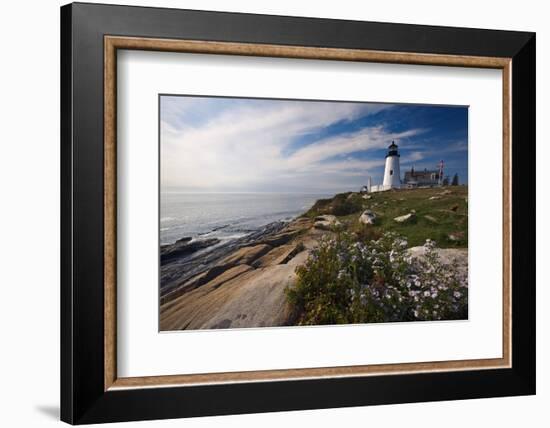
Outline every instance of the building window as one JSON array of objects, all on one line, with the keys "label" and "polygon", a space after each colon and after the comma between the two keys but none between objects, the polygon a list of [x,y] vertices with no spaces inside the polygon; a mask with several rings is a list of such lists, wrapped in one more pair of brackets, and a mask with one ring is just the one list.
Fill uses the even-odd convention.
[{"label": "building window", "polygon": [[390,176],[393,175],[393,170],[390,170]]}]

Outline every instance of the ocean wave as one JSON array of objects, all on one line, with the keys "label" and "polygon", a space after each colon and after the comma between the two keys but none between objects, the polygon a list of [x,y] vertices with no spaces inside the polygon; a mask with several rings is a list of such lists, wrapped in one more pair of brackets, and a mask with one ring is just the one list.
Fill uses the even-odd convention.
[{"label": "ocean wave", "polygon": [[178,239],[185,236],[196,238],[221,238],[224,242],[257,232],[268,225],[275,222],[289,222],[307,210],[316,199],[324,195],[258,195],[227,195],[223,194],[215,196],[209,195],[191,195],[183,194],[174,196],[173,200],[160,208],[166,211],[161,212],[161,242],[165,243],[174,242]]},{"label": "ocean wave", "polygon": [[223,236],[219,236],[218,238],[223,241],[228,241],[232,240],[239,239],[249,234],[247,233],[240,233],[228,235]]}]

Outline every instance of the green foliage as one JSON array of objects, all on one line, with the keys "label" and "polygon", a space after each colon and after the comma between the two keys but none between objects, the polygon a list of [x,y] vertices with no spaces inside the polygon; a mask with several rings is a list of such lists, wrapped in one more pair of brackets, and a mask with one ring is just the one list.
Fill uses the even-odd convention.
[{"label": "green foliage", "polygon": [[318,199],[310,209],[302,215],[304,217],[313,218],[323,214],[328,214],[330,210],[330,205],[333,199],[334,198],[329,198],[325,199]]},{"label": "green foliage", "polygon": [[366,242],[374,240],[375,241],[382,237],[382,233],[380,229],[376,228],[371,225],[366,225],[356,221],[350,229],[353,233],[353,235],[357,241],[362,242]]},{"label": "green foliage", "polygon": [[331,214],[338,216],[343,216],[348,215],[354,213],[358,213],[362,208],[362,202],[360,196],[356,194],[341,194],[336,196],[333,200],[331,210]]},{"label": "green foliage", "polygon": [[[436,240],[440,248],[468,248],[468,206],[467,202],[468,186],[438,187],[422,189],[405,189],[368,194],[369,199],[364,199],[360,193],[345,193],[336,195],[332,198],[318,200],[314,205],[304,216],[311,218],[325,214],[335,214],[344,225],[346,230],[359,236],[365,235],[366,240],[377,239],[385,232],[394,232],[405,237],[410,246],[423,245],[426,239]],[[364,209],[369,209],[377,215],[377,222],[373,225],[366,226],[359,223],[359,215]],[[404,223],[395,223],[394,218],[408,213],[413,210],[417,212],[415,221]],[[451,240],[448,235],[453,235],[460,239]]]},{"label": "green foliage", "polygon": [[356,193],[344,193],[335,195],[333,198],[327,199],[319,199],[310,210],[304,214],[306,216],[312,218],[319,215],[328,214],[339,216],[345,216],[351,214],[360,212],[363,207],[362,199],[360,195]]},{"label": "green foliage", "polygon": [[324,239],[304,264],[296,269],[297,279],[296,284],[286,290],[288,302],[294,307],[298,324],[307,325],[390,322],[420,320],[467,319],[467,281],[453,266],[444,265],[439,261],[434,242],[428,239],[425,244],[425,257],[413,258],[406,251],[407,241],[395,233],[384,233],[380,239],[368,241],[357,241],[351,233],[338,232],[334,238]]}]

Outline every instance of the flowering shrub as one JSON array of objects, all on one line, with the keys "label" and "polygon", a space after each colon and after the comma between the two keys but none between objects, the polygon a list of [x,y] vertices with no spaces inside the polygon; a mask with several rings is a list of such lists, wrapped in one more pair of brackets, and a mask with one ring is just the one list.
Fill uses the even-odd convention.
[{"label": "flowering shrub", "polygon": [[426,240],[424,257],[418,258],[409,255],[406,240],[394,233],[385,233],[380,239],[357,243],[348,232],[338,232],[334,238],[322,240],[319,247],[313,251],[305,264],[296,269],[297,277],[296,284],[286,290],[288,300],[294,308],[300,325],[387,322],[422,320],[467,319],[467,278],[452,265],[442,264],[435,248],[435,241]]}]

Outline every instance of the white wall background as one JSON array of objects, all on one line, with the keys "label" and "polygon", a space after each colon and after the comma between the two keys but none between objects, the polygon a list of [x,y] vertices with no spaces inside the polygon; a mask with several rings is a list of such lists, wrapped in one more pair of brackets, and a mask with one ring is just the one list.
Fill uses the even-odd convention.
[{"label": "white wall background", "polygon": [[[0,196],[0,323],[1,329],[0,358],[0,422],[7,427],[41,427],[58,425],[59,387],[59,80],[59,7],[63,2],[55,0],[4,2],[0,8],[1,53],[0,82]],[[501,0],[495,1],[463,0],[457,3],[447,3],[435,0],[360,2],[355,0],[321,1],[272,0],[261,2],[250,0],[161,0],[126,1],[128,4],[333,18],[537,31],[537,135],[538,201],[537,206],[538,240],[537,244],[538,322],[538,394],[534,397],[507,398],[298,412],[145,422],[140,426],[177,427],[205,427],[356,426],[459,427],[485,425],[504,427],[547,425],[550,418],[546,407],[550,405],[549,330],[550,317],[543,304],[549,296],[550,274],[542,269],[550,254],[546,245],[550,237],[550,209],[549,192],[544,187],[545,159],[550,159],[548,116],[549,116],[550,30],[545,2],[532,0],[516,1]]]}]

